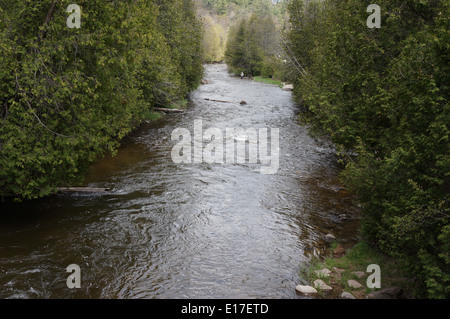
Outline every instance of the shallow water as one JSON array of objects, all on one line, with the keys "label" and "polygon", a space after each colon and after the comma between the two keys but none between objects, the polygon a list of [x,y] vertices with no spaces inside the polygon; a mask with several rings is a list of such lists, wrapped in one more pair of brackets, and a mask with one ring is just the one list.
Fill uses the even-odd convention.
[{"label": "shallow water", "polygon": [[[331,233],[344,243],[356,240],[358,223],[357,206],[350,194],[342,190],[337,179],[339,169],[331,146],[324,142],[314,140],[297,121],[296,108],[289,92],[282,91],[279,87],[228,76],[225,65],[210,65],[205,67],[207,83],[191,94],[191,102],[185,113],[169,115],[158,121],[144,125],[124,140],[117,156],[113,158],[108,156],[91,166],[85,180],[86,187],[111,187],[110,193],[59,195],[29,203],[0,205],[0,298],[302,298],[295,293],[295,286],[304,282],[298,273],[301,268],[307,266],[312,256],[320,256],[325,248],[324,235]],[[170,139],[175,128],[185,128],[194,133],[194,121],[202,119],[203,129],[214,127],[225,132],[226,128],[280,128],[279,171],[272,175],[264,175],[257,171],[259,164],[242,163],[206,164],[175,164],[170,155],[176,142]],[[69,289],[66,284],[67,274],[65,268],[72,263],[81,267],[81,289]]]}]

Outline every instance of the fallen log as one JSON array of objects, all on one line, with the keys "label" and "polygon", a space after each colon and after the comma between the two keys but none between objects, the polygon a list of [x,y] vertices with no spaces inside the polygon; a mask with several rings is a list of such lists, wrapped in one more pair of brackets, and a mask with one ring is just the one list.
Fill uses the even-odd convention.
[{"label": "fallen log", "polygon": [[154,108],[155,112],[156,111],[167,113],[183,113],[184,111],[185,110],[176,109],[160,108]]},{"label": "fallen log", "polygon": [[66,187],[64,188],[57,188],[58,192],[69,192],[73,193],[77,192],[84,193],[99,193],[108,192],[111,190],[108,188],[100,188],[82,187]]},{"label": "fallen log", "polygon": [[213,99],[205,98],[206,101],[216,102],[225,103],[234,103],[230,101],[217,100]]}]

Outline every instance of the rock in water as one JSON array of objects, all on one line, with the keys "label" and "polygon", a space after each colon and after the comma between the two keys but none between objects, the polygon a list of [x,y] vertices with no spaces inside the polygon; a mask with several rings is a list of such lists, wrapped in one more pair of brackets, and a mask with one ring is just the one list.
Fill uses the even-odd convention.
[{"label": "rock in water", "polygon": [[239,103],[242,105],[247,105],[247,102],[243,100]]}]

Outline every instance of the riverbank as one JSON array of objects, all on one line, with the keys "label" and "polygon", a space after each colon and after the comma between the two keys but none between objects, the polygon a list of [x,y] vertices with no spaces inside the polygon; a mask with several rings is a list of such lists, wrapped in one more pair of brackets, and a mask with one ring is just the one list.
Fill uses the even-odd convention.
[{"label": "riverbank", "polygon": [[[164,109],[164,108],[159,108],[161,109],[155,109],[149,112],[144,121],[148,123],[151,122],[158,120],[165,116],[168,112],[160,111]],[[165,109],[170,110],[179,110],[181,111],[186,109],[189,103],[187,99],[183,99],[173,102],[166,106]]]},{"label": "riverbank", "polygon": [[254,76],[253,79],[254,81],[261,82],[263,83],[276,85],[282,88],[283,86],[282,81],[270,78],[265,78],[261,76]]},{"label": "riverbank", "polygon": [[[342,242],[355,240],[357,223],[356,216],[357,206],[348,192],[341,191],[337,180],[340,169],[332,155],[332,148],[314,139],[297,123],[297,106],[292,103],[291,94],[277,87],[229,76],[225,65],[207,65],[205,79],[209,84],[202,85],[191,94],[184,114],[169,114],[156,121],[143,125],[123,139],[116,156],[107,155],[89,166],[83,186],[94,188],[109,188],[111,192],[91,194],[63,194],[20,204],[1,205],[0,224],[1,243],[0,268],[8,271],[0,274],[0,298],[155,299],[296,299],[295,285],[298,281],[298,266],[309,264],[310,255],[317,252],[317,239],[331,232]],[[171,137],[174,130],[183,129],[193,132],[196,119],[201,119],[205,129],[210,128],[282,128],[280,136],[279,174],[266,175],[257,172],[258,166],[250,163],[212,164],[174,163],[170,154],[175,144]],[[72,264],[81,266],[81,289],[68,289],[66,267]],[[218,103],[213,100],[235,101],[231,103]],[[245,106],[238,103],[244,99],[249,103]]]},{"label": "riverbank", "polygon": [[[315,298],[326,299],[413,299],[414,285],[413,280],[404,273],[396,260],[382,254],[372,247],[366,242],[362,241],[353,246],[346,249],[340,244],[334,240],[330,245],[328,256],[322,260],[314,259],[309,267],[301,269],[301,277],[310,284],[310,287],[315,288],[316,292],[313,290],[305,294]],[[380,288],[369,288],[368,285],[377,281],[378,280]],[[379,279],[376,278],[375,266],[379,266]],[[376,265],[371,269],[370,265]]]}]

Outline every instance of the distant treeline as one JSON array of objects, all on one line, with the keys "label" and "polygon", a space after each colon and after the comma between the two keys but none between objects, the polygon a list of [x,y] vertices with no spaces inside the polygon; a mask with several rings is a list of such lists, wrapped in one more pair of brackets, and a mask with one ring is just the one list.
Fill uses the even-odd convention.
[{"label": "distant treeline", "polygon": [[[0,196],[20,199],[34,199],[50,194],[58,187],[75,185],[82,181],[87,164],[107,152],[115,152],[122,138],[149,116],[153,107],[166,105],[175,100],[183,98],[199,84],[203,74],[201,45],[202,37],[202,24],[197,17],[193,0],[135,0],[131,1],[79,0],[44,0],[40,1],[17,0],[0,2]],[[81,28],[69,28],[66,22],[71,13],[67,11],[68,6],[75,3],[81,8]]]},{"label": "distant treeline", "polygon": [[[286,56],[282,46],[281,36],[286,26],[288,18],[287,6],[287,2],[274,2],[270,0],[245,0],[241,1],[237,1],[235,5],[243,8],[233,15],[234,19],[230,25],[224,56],[227,64],[231,73],[239,74],[242,72],[247,76],[262,76],[266,78],[274,78],[285,81],[289,73]],[[228,8],[232,7],[231,3]]]},{"label": "distant treeline", "polygon": [[266,10],[273,3],[272,0],[198,0],[202,5],[210,9],[214,13],[221,15],[221,14],[225,14],[230,10],[234,11],[236,7],[247,9],[248,8],[253,11],[257,11]]},{"label": "distant treeline", "polygon": [[[235,39],[236,35],[236,30],[239,26],[243,27],[247,24],[247,30],[253,34],[246,34],[246,38],[253,42],[257,41],[260,43],[265,42],[263,50],[268,52],[258,52],[256,59],[258,64],[262,64],[259,58],[271,59],[274,51],[272,47],[277,46],[276,33],[277,24],[281,22],[286,6],[275,3],[271,0],[197,0],[198,13],[203,17],[205,31],[203,45],[204,57],[204,61],[208,63],[213,62],[221,62],[225,60],[226,45],[230,41],[238,45],[248,45],[248,41],[245,43],[236,43]],[[228,59],[227,63],[232,69],[235,65],[235,62]],[[243,68],[239,66],[230,71],[240,73],[235,70]],[[269,41],[272,41],[270,50],[267,50],[269,46]],[[248,51],[254,51],[254,48],[250,49]],[[252,65],[256,62],[252,60]]]},{"label": "distant treeline", "polygon": [[242,72],[247,76],[262,76],[266,78],[270,78],[275,77],[279,79],[284,77],[286,65],[281,57],[281,51],[279,46],[278,31],[276,28],[273,15],[267,14],[261,16],[254,13],[248,18],[244,18],[237,24],[231,28],[229,35],[225,53],[225,59],[231,73],[239,74]]},{"label": "distant treeline", "polygon": [[297,71],[295,82],[295,97],[304,110],[302,118],[316,132],[329,136],[339,149],[346,167],[343,176],[346,183],[354,193],[358,195],[363,205],[363,235],[387,254],[396,257],[414,277],[418,295],[433,298],[450,298],[450,292],[450,109],[448,104],[450,80],[450,1],[386,0],[375,1],[381,10],[381,28],[369,28],[366,22],[370,14],[367,10],[368,2],[358,0],[340,1],[334,0],[312,1],[291,0],[289,7],[291,28],[287,52],[290,56],[291,67]]}]

